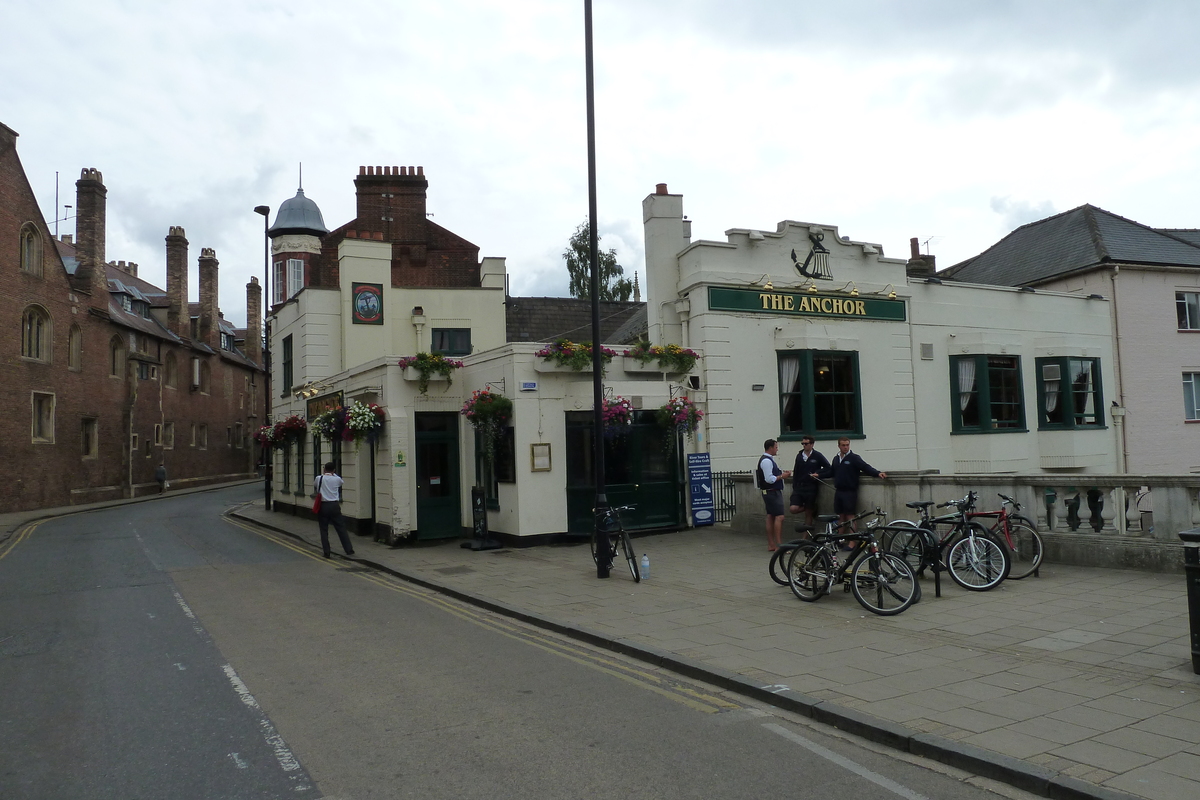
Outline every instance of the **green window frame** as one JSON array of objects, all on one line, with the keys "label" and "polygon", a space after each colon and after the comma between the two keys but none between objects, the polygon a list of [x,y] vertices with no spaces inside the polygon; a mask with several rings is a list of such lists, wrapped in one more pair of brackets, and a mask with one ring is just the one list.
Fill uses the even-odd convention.
[{"label": "green window frame", "polygon": [[1192,372],[1186,372],[1182,374],[1184,398],[1185,421],[1200,421],[1200,373]]},{"label": "green window frame", "polygon": [[285,398],[289,396],[292,390],[293,374],[293,339],[292,335],[287,335],[282,341],[282,374],[281,397]]},{"label": "green window frame", "polygon": [[835,436],[862,436],[861,385],[859,377],[858,353],[853,351],[788,350],[777,352],[780,398],[780,438],[784,440],[798,439],[807,434],[828,438]]},{"label": "green window frame", "polygon": [[1104,408],[1101,379],[1100,358],[1066,357],[1035,358],[1038,390],[1039,429],[1105,428]]},{"label": "green window frame", "polygon": [[951,356],[949,361],[950,375],[952,433],[1010,433],[1027,431],[1025,416],[1020,356],[992,354]]},{"label": "green window frame", "polygon": [[431,341],[430,352],[448,356],[467,356],[472,352],[471,335],[471,328],[433,328],[431,332]]}]

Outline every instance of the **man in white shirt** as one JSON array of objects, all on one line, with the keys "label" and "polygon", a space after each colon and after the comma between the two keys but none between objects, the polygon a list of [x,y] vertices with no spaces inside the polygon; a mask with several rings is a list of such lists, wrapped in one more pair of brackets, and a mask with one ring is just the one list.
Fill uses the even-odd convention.
[{"label": "man in white shirt", "polygon": [[784,515],[783,492],[786,482],[792,475],[792,471],[780,469],[774,458],[778,453],[778,441],[768,438],[764,443],[764,454],[760,459],[756,472],[757,486],[762,490],[766,512],[766,531],[769,551],[775,551],[780,543]]}]

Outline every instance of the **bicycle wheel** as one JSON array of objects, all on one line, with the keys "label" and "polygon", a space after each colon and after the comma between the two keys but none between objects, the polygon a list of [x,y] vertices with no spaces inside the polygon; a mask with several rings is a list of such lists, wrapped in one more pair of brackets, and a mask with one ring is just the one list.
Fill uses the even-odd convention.
[{"label": "bicycle wheel", "polygon": [[1004,580],[1011,566],[1007,549],[983,534],[981,526],[973,525],[968,534],[960,537],[951,545],[947,554],[947,568],[953,580],[964,588],[973,591],[985,591],[993,588]]},{"label": "bicycle wheel", "polygon": [[[608,534],[601,534],[597,531],[593,530],[591,536],[591,551],[593,560],[599,567],[600,563],[598,556],[598,536]],[[611,535],[609,538],[609,555],[607,568],[611,570],[613,563],[614,550]]]},{"label": "bicycle wheel", "polygon": [[623,550],[633,578],[635,582],[640,582],[640,574],[639,567],[632,543],[627,531],[621,530],[620,534],[621,544]]},{"label": "bicycle wheel", "polygon": [[788,561],[787,572],[791,589],[794,595],[799,599],[806,602],[813,602],[826,594],[830,584],[832,568],[828,553],[822,548],[810,542],[803,542],[792,551]]},{"label": "bicycle wheel", "polygon": [[910,526],[890,526],[881,546],[882,550],[898,557],[905,561],[912,571],[916,573],[922,570],[927,546],[925,531],[914,525]]},{"label": "bicycle wheel", "polygon": [[791,548],[786,549],[781,547],[775,550],[772,554],[769,563],[768,568],[771,579],[776,583],[783,586],[789,585],[786,570],[786,563],[792,552]]},{"label": "bicycle wheel", "polygon": [[874,553],[858,560],[851,573],[851,588],[856,599],[864,608],[878,615],[889,616],[901,613],[916,601],[919,586],[909,565],[901,558],[888,553]]},{"label": "bicycle wheel", "polygon": [[1012,564],[1009,579],[1020,580],[1034,573],[1040,565],[1043,555],[1042,542],[1033,524],[1024,518],[1010,517],[1008,539]]}]

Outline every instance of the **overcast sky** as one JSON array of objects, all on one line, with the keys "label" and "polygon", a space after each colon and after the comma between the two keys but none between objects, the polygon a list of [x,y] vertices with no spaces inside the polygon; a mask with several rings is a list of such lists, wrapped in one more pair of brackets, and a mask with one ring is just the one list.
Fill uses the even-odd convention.
[{"label": "overcast sky", "polygon": [[[783,219],[836,225],[845,237],[881,244],[887,256],[907,257],[909,237],[917,237],[943,268],[982,251],[1020,225],[1088,202],[1153,227],[1199,227],[1200,3],[1099,0],[906,0],[740,0],[594,0],[599,226],[602,248],[614,247],[627,271],[644,269],[640,201],[662,181],[682,196],[696,238],[723,240],[729,227],[773,229]],[[523,295],[567,295],[562,250],[587,211],[583,2],[567,0],[287,0],[4,0],[0,20],[8,33],[0,50],[0,121],[19,133],[18,153],[52,231],[57,171],[60,204],[72,204],[81,167],[100,168],[108,189],[108,258],[139,262],[142,277],[164,286],[164,239],[171,224],[186,228],[194,278],[201,247],[214,247],[221,266],[221,307],[235,325],[245,324],[245,282],[263,273],[262,220],[252,208],[293,197],[302,161],[304,189],[333,229],[354,217],[353,180],[359,165],[422,165],[429,181],[428,208],[437,223],[480,246],[481,256],[506,256],[512,293]]]}]

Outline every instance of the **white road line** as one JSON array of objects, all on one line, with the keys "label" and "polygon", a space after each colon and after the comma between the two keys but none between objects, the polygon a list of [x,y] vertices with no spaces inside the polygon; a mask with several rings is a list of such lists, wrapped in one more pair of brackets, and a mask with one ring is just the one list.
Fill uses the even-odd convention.
[{"label": "white road line", "polygon": [[[271,748],[286,774],[300,770],[300,765],[280,735],[262,711],[257,701],[231,665],[225,664],[222,669],[241,700],[247,706],[259,714],[258,723],[265,741]],[[312,786],[305,781],[301,775],[289,775],[289,779],[295,783],[293,789],[298,792],[311,790]]]},{"label": "white road line", "polygon": [[764,727],[855,774],[880,786],[907,800],[928,800],[927,797],[911,790],[840,755],[775,723],[766,723]]}]

